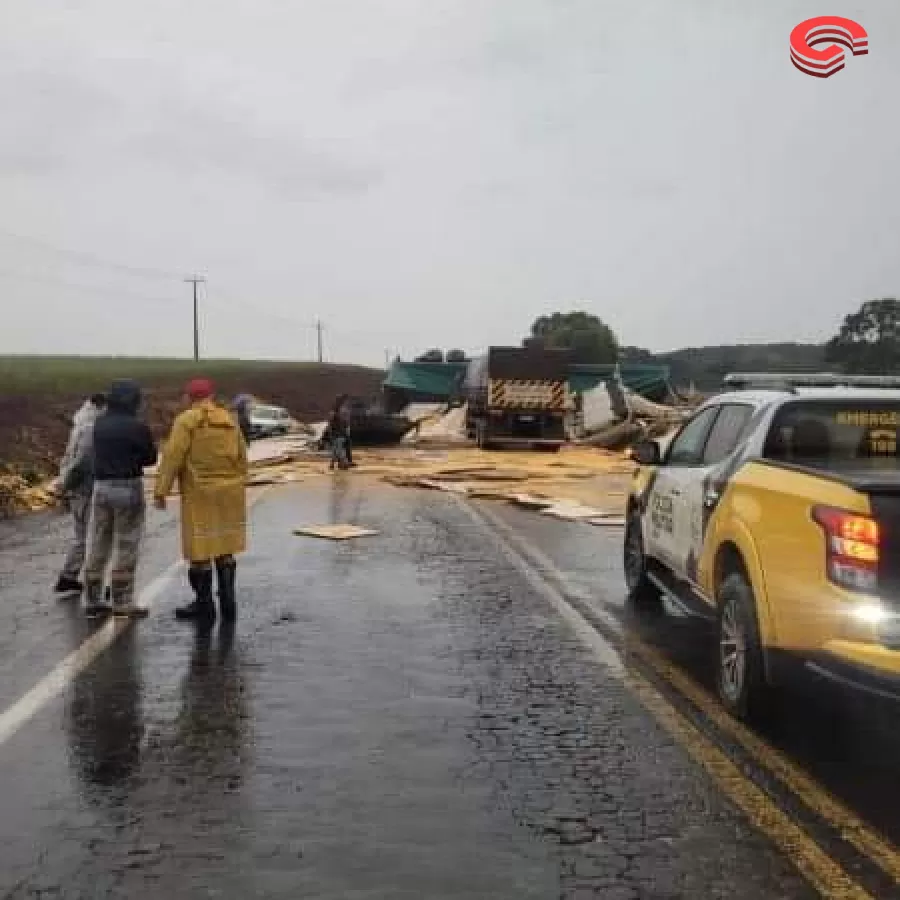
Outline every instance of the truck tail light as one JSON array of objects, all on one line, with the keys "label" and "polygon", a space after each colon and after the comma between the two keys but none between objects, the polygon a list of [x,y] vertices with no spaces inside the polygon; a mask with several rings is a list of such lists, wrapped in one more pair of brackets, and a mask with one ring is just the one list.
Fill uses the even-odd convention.
[{"label": "truck tail light", "polygon": [[879,555],[879,524],[871,517],[827,506],[815,506],[812,511],[812,519],[824,529],[826,544],[826,565],[829,578],[833,583],[850,590],[871,593],[876,590]]}]

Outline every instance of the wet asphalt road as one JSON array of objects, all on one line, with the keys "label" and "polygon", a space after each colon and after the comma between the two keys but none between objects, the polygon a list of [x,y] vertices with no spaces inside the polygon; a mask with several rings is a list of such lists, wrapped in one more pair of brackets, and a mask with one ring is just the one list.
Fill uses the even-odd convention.
[{"label": "wet asphalt road", "polygon": [[[770,837],[756,829],[689,752],[648,710],[622,674],[579,639],[536,577],[478,512],[446,494],[403,491],[341,475],[331,480],[268,492],[253,508],[251,551],[240,561],[240,619],[234,630],[199,631],[172,620],[172,607],[187,597],[180,568],[161,584],[149,619],[130,627],[0,744],[0,898],[52,897],[579,898],[813,898],[817,893]],[[70,602],[58,602],[48,591],[66,547],[66,521],[41,515],[0,530],[0,711],[8,709],[94,631]],[[765,736],[891,837],[896,837],[897,742],[889,718],[800,683],[802,702],[774,720]],[[634,620],[624,607],[619,560],[620,533],[548,520],[510,507],[491,505],[486,511],[546,556],[606,629],[610,649],[629,666],[629,635],[659,648],[702,688],[710,678],[698,631],[675,619]],[[141,578],[151,583],[177,559],[174,514],[152,512]],[[375,527],[379,535],[339,544],[292,536],[296,525],[343,522]],[[834,857],[875,896],[893,896],[888,880],[835,845]]]}]

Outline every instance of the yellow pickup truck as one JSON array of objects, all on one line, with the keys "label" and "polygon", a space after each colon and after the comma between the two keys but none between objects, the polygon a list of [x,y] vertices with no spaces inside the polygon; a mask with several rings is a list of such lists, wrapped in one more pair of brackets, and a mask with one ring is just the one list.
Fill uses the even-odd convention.
[{"label": "yellow pickup truck", "polygon": [[786,662],[797,661],[818,675],[879,696],[900,700],[900,378],[750,374],[726,377],[727,391],[704,403],[667,443],[647,441],[631,452],[638,465],[629,494],[624,545],[625,576],[630,598],[636,605],[659,604],[665,594],[687,612],[715,620],[717,689],[723,705],[738,718],[749,718],[762,709]]}]

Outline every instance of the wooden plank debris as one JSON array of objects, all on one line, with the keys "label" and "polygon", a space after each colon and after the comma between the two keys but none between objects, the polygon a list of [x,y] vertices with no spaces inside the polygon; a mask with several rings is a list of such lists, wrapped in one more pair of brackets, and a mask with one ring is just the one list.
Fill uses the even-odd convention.
[{"label": "wooden plank debris", "polygon": [[419,480],[419,484],[424,487],[464,495],[469,494],[470,489],[467,485],[456,482],[443,481],[435,479],[423,478]]},{"label": "wooden plank debris", "polygon": [[554,501],[528,494],[520,494],[512,494],[511,502],[519,506],[530,509],[535,509],[539,510],[548,508],[554,506]]},{"label": "wooden plank debris", "polygon": [[591,518],[587,520],[590,525],[604,527],[623,527],[626,523],[626,517],[619,515],[607,515],[607,516]]},{"label": "wooden plank debris", "polygon": [[346,540],[379,534],[376,530],[370,529],[348,524],[327,525],[305,526],[295,529],[293,533],[298,536],[314,537],[332,540]]},{"label": "wooden plank debris", "polygon": [[560,503],[541,510],[541,514],[568,520],[585,520],[596,519],[602,517],[605,511],[572,502],[573,503]]}]

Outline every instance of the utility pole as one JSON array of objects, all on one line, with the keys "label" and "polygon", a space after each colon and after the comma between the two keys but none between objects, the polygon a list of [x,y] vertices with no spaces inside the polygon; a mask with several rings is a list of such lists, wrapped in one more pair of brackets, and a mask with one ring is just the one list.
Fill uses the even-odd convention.
[{"label": "utility pole", "polygon": [[323,345],[322,336],[323,326],[321,321],[316,321],[318,356],[318,361],[321,365],[323,361]]},{"label": "utility pole", "polygon": [[198,305],[198,296],[197,289],[198,283],[204,283],[206,278],[195,275],[184,279],[184,282],[193,284],[193,330],[194,352],[194,358],[195,362],[199,361],[199,328]]}]

